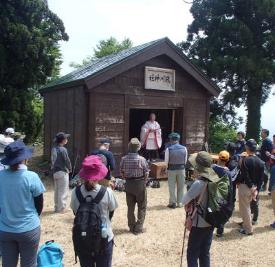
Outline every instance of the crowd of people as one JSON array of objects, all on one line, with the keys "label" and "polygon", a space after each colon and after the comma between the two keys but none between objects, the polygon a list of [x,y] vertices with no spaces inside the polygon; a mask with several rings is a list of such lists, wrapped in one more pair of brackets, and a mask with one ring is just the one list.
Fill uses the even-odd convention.
[{"label": "crowd of people", "polygon": [[[268,129],[263,129],[261,133],[262,143],[260,148],[254,139],[245,140],[245,135],[242,131],[238,133],[236,142],[225,143],[225,149],[219,153],[217,158],[206,151],[202,151],[188,156],[187,148],[180,144],[181,135],[174,132],[169,135],[169,142],[164,151],[168,172],[169,199],[168,208],[186,208],[186,227],[190,232],[188,240],[187,257],[187,263],[189,267],[201,266],[205,267],[210,266],[210,250],[214,229],[217,228],[217,237],[224,236],[224,227],[233,211],[238,192],[239,208],[241,219],[239,233],[246,236],[253,235],[253,225],[257,225],[259,214],[259,192],[268,190],[271,196],[274,215],[274,221],[270,226],[275,229],[275,135],[271,142]],[[28,170],[27,164],[32,155],[32,150],[25,145],[21,140],[14,141],[12,137],[13,129],[8,128],[5,132],[6,143],[2,143],[1,159],[2,169],[0,173],[0,247],[2,254],[2,263],[4,267],[16,267],[20,255],[21,267],[37,267],[37,254],[40,238],[40,215],[43,209],[43,195],[45,188],[41,180],[37,174]],[[111,141],[105,138],[101,140],[99,146],[95,149],[83,160],[79,174],[82,182],[72,190],[70,206],[75,216],[72,236],[75,254],[79,259],[81,267],[99,266],[104,267],[112,267],[112,259],[114,240],[111,222],[118,205],[113,189],[112,172],[115,168],[115,161],[114,156],[110,150]],[[148,160],[139,154],[143,144],[138,138],[132,138],[128,145],[128,154],[121,159],[120,170],[121,178],[125,180],[126,201],[128,209],[127,215],[129,231],[135,235],[143,234],[147,205],[147,195],[146,182],[150,173],[150,161],[153,155]],[[72,165],[66,148],[69,138],[69,134],[62,132],[56,134],[51,155],[51,166],[54,183],[54,212],[59,213],[64,213],[68,211],[67,201],[69,194],[69,175],[72,171]],[[215,212],[220,215],[218,219],[213,223]],[[11,194],[11,188],[16,188],[16,194]],[[221,215],[221,210],[227,208],[227,213]],[[138,210],[136,219],[135,212],[136,205]],[[221,207],[215,211],[215,205]],[[183,189],[187,185],[186,193]]]}]

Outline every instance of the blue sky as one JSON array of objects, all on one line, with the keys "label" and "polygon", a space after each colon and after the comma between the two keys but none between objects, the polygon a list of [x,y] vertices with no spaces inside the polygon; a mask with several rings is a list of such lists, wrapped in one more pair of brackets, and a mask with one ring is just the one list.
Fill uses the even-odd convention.
[{"label": "blue sky", "polygon": [[[91,55],[93,50],[98,41],[113,36],[119,40],[129,37],[135,45],[137,45],[167,36],[176,43],[185,39],[188,25],[192,20],[192,16],[189,11],[190,5],[181,0],[76,0],[48,0],[49,7],[54,12],[63,20],[67,32],[70,38],[68,42],[64,42],[60,43],[63,56],[63,61],[61,75],[66,74],[72,70],[69,66],[70,62],[81,62],[87,55]],[[262,127],[270,129],[272,134],[275,134],[275,120],[272,115],[275,110],[275,96],[271,96],[268,101],[262,108]],[[240,116],[245,116],[245,106],[239,110]],[[239,128],[244,129],[244,125]]]}]

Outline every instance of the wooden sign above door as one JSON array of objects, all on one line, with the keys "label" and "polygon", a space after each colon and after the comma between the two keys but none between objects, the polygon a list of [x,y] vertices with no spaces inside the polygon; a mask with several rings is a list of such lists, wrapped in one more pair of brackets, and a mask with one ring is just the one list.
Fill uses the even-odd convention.
[{"label": "wooden sign above door", "polygon": [[169,69],[159,68],[146,66],[145,69],[145,89],[161,90],[168,91],[175,91],[175,70],[171,69]]}]

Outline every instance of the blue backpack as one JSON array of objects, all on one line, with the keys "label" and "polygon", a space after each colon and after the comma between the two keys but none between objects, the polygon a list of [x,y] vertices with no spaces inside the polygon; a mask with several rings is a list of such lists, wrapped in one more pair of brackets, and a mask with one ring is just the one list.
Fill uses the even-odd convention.
[{"label": "blue backpack", "polygon": [[44,245],[41,246],[38,252],[37,263],[37,267],[63,267],[63,265],[62,261],[64,253],[59,244],[55,243],[52,239],[51,241],[47,241]]}]

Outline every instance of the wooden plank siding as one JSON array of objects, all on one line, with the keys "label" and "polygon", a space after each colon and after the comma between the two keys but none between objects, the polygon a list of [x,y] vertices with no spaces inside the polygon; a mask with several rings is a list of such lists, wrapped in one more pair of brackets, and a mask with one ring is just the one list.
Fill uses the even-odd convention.
[{"label": "wooden plank siding", "polygon": [[186,136],[186,144],[190,152],[194,152],[200,150],[201,150],[202,146],[205,141],[206,127],[206,116],[207,108],[206,101],[202,101],[197,99],[189,99],[185,101],[185,124],[186,130],[185,128]]},{"label": "wooden plank siding", "polygon": [[[85,155],[97,146],[100,139],[104,137],[110,138],[112,142],[111,150],[114,154],[117,161],[118,166],[121,158],[127,151],[129,136],[129,117],[131,109],[164,109],[175,110],[175,130],[181,133],[183,143],[187,144],[188,149],[192,152],[201,149],[203,143],[207,137],[208,133],[209,104],[210,94],[203,86],[174,61],[167,56],[163,55],[144,62],[118,75],[111,79],[105,81],[98,86],[94,88],[92,80],[87,80],[87,87],[79,86],[64,88],[58,90],[50,91],[44,93],[45,116],[45,145],[44,149],[45,155],[49,156],[53,138],[58,131],[64,131],[72,134],[68,146],[69,153],[73,163],[77,153],[79,153],[81,162]],[[144,82],[145,66],[149,66],[163,68],[170,68],[176,70],[175,91],[144,90]],[[118,175],[118,168],[114,174]]]},{"label": "wooden plank siding", "polygon": [[[87,127],[87,103],[86,94],[84,91],[83,87],[77,87],[75,88],[69,88],[56,91],[53,93],[49,92],[44,94],[45,119],[44,130],[44,154],[49,160],[55,134],[61,131],[71,134],[67,147],[72,163],[74,163],[75,157],[79,154],[81,159],[87,154],[86,141],[87,135],[86,131]],[[80,163],[78,162],[78,168]]]},{"label": "wooden plank siding", "polygon": [[[209,112],[209,95],[203,87],[178,65],[168,57],[163,55],[152,59],[137,66],[105,82],[99,86],[93,89],[96,94],[100,93],[104,102],[106,98],[116,95],[121,98],[121,106],[123,96],[125,100],[124,113],[124,119],[122,110],[117,108],[116,100],[109,106],[112,111],[112,116],[107,119],[97,118],[97,121],[101,121],[100,127],[104,127],[102,123],[111,123],[112,126],[116,121],[116,127],[119,127],[119,133],[123,134],[121,128],[124,120],[124,147],[122,151],[126,154],[129,132],[129,110],[132,108],[157,109],[176,109],[176,120],[175,129],[181,133],[183,143],[187,144],[188,148],[193,151],[201,148],[208,132],[206,124],[209,123],[207,119]],[[176,80],[175,82],[176,88],[175,92],[168,91],[148,90],[144,90],[144,76],[145,66],[152,66],[162,68],[170,68],[176,70]],[[100,114],[107,116],[106,111]],[[106,136],[109,134],[105,131]]]}]

